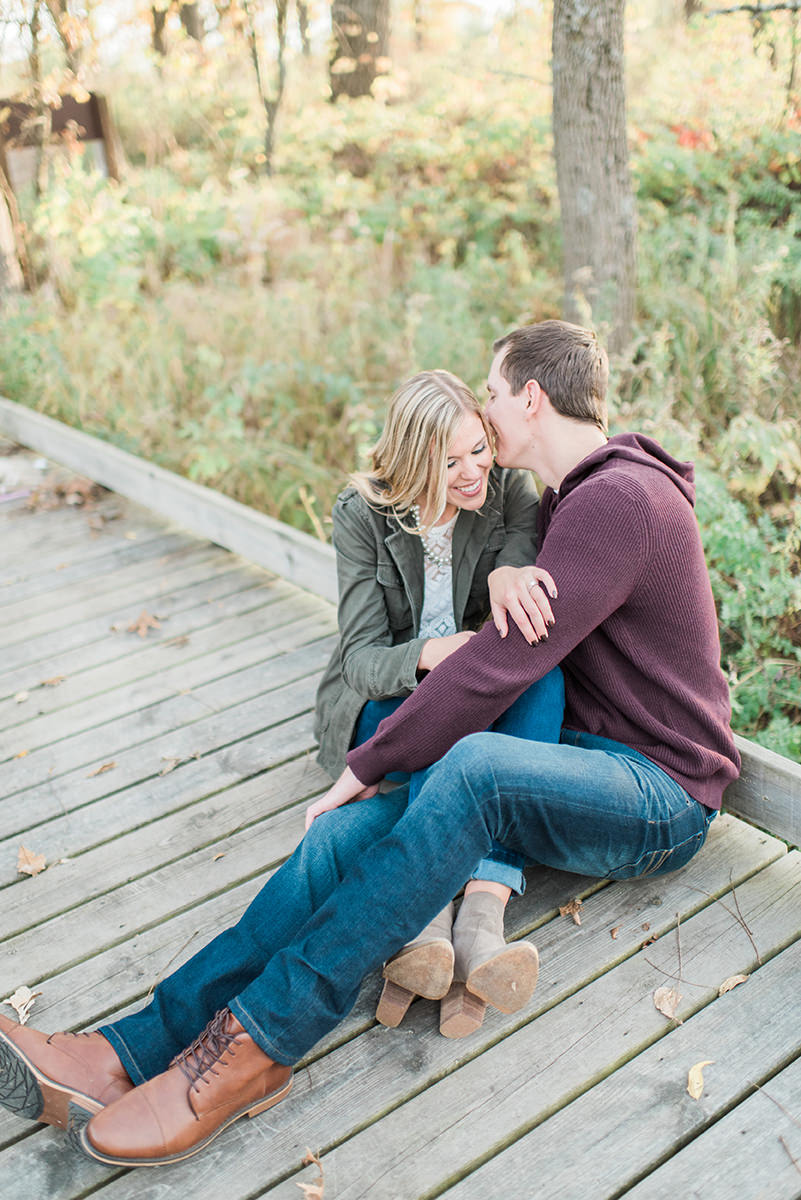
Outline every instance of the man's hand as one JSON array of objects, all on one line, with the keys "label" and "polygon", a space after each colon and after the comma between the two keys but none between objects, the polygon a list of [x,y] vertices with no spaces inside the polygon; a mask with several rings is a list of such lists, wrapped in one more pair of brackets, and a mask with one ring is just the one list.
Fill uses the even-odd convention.
[{"label": "man's hand", "polygon": [[464,631],[441,637],[434,637],[425,642],[418,661],[418,671],[430,671],[449,656],[464,645],[475,635],[475,631]]},{"label": "man's hand", "polygon": [[325,794],[306,809],[305,829],[308,830],[315,818],[323,813],[355,800],[365,799],[375,795],[378,790],[378,785],[364,786],[359,780],[347,766],[341,776]]},{"label": "man's hand", "polygon": [[504,565],[490,573],[488,579],[493,621],[501,637],[506,638],[508,630],[508,615],[512,618],[529,644],[533,644],[547,637],[548,627],[555,623],[548,597],[557,598],[557,587],[548,572],[535,566],[516,568]]}]

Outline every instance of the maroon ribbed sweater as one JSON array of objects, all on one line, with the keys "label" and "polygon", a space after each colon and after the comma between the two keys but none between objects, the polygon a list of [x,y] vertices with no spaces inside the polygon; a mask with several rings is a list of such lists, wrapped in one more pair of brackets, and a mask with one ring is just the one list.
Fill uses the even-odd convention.
[{"label": "maroon ribbed sweater", "polygon": [[652,759],[702,804],[719,809],[724,787],[739,774],[739,757],[731,734],[728,688],[721,669],[717,620],[693,505],[693,467],[670,457],[655,441],[637,433],[614,436],[564,477],[558,494],[546,488],[540,508],[540,552],[537,560],[555,579],[560,595],[551,603],[556,621],[547,641],[529,647],[512,622],[506,640],[490,624],[428,675],[395,714],[383,721],[373,739],[348,753],[347,762],[360,782],[375,783],[391,770],[415,770],[432,764],[464,735],[485,729],[533,682],[561,663],[566,685],[565,727],[603,736],[625,744]]}]

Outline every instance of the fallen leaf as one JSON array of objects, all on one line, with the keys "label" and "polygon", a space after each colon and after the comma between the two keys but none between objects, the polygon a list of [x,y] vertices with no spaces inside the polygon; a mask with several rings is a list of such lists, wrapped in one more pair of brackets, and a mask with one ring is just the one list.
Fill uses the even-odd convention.
[{"label": "fallen leaf", "polygon": [[20,759],[26,757],[29,753],[29,749],[25,749],[14,755],[14,759]]},{"label": "fallen leaf", "polygon": [[183,760],[179,757],[172,757],[162,756],[161,761],[165,764],[158,774],[161,776],[165,776],[175,769]]},{"label": "fallen leaf", "polygon": [[40,686],[49,687],[55,687],[61,684],[67,677],[63,675],[57,675],[41,682]]},{"label": "fallen leaf", "polygon": [[658,940],[658,934],[653,934],[642,943],[642,948],[652,945],[654,942]]},{"label": "fallen leaf", "polygon": [[23,703],[29,699],[29,691],[21,691],[14,696],[15,703],[19,704]]},{"label": "fallen leaf", "polygon": [[617,938],[621,928],[622,927],[618,925],[613,928],[610,932],[610,934],[613,939]]},{"label": "fallen leaf", "polygon": [[90,773],[86,778],[92,778],[100,775],[117,767],[117,761],[111,761],[103,764]]},{"label": "fallen leaf", "polygon": [[566,905],[560,906],[559,913],[564,916],[568,915],[572,917],[574,923],[579,926],[581,925],[580,911],[584,903],[579,898],[575,898]]},{"label": "fallen leaf", "polygon": [[739,985],[747,981],[748,976],[743,974],[738,974],[728,978],[719,986],[718,993],[719,997],[732,990]]},{"label": "fallen leaf", "polygon": [[163,643],[165,646],[182,647],[188,644],[190,640],[189,635],[179,635]]},{"label": "fallen leaf", "polygon": [[161,629],[161,621],[156,617],[143,610],[139,617],[128,626],[127,632],[138,633],[141,638],[146,638],[149,628],[156,629]]},{"label": "fallen leaf", "polygon": [[224,857],[225,857],[226,852],[218,852],[218,853],[214,855],[213,860],[215,862]]},{"label": "fallen leaf", "polygon": [[650,922],[645,922],[641,925],[641,929],[647,933],[650,929]]},{"label": "fallen leaf", "polygon": [[691,1098],[696,1100],[700,1098],[703,1092],[704,1087],[703,1068],[714,1063],[714,1060],[703,1060],[692,1066],[688,1073],[687,1091]]},{"label": "fallen leaf", "polygon": [[30,1012],[36,997],[42,994],[41,992],[32,992],[30,988],[24,984],[16,989],[14,993],[9,997],[0,1002],[10,1006],[16,1011],[21,1025],[26,1025]]},{"label": "fallen leaf", "polygon": [[675,1015],[679,1003],[682,998],[681,994],[674,988],[664,986],[655,990],[653,994],[653,1001],[657,1010],[669,1019],[676,1020],[680,1025],[682,1022]]},{"label": "fallen leaf", "polygon": [[319,1176],[313,1183],[309,1184],[302,1182],[296,1182],[296,1185],[301,1189],[308,1200],[324,1200],[324,1173],[321,1161],[318,1155],[316,1155],[307,1147],[306,1154],[303,1160],[303,1166],[316,1165],[320,1172]]},{"label": "fallen leaf", "polygon": [[20,845],[18,853],[17,868],[18,873],[34,876],[44,870],[46,866],[46,856],[27,849],[24,845]]}]

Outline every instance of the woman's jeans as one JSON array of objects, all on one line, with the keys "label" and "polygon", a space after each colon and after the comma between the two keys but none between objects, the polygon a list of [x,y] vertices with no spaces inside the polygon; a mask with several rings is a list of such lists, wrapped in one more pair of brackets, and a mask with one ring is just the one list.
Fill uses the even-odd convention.
[{"label": "woman's jeans", "polygon": [[[560,667],[556,667],[533,684],[490,726],[489,730],[532,741],[555,743],[559,741],[564,711],[565,696],[563,675]],[[523,870],[527,862],[523,856],[497,843],[493,843],[490,853],[477,864],[470,878],[491,881],[507,886],[520,896],[526,891]],[[351,747],[361,745],[372,737],[382,720],[393,713],[403,702],[404,696],[367,702],[360,713]],[[405,772],[389,773],[387,779],[397,782],[410,782],[410,797],[415,796],[427,777],[428,770],[414,773],[411,777]]]},{"label": "woman's jeans", "polygon": [[542,866],[613,879],[665,872],[685,865],[703,843],[713,815],[650,760],[623,745],[594,736],[565,731],[559,744],[531,742],[493,732],[473,734],[461,740],[431,769],[417,795],[407,802],[406,787],[342,807],[317,819],[290,859],[267,882],[236,925],[224,931],[157,986],[149,1006],[102,1029],[136,1084],[164,1070],[174,1055],[191,1043],[218,1009],[228,1005],[257,1044],[274,1060],[288,1065],[298,1060],[351,1010],[364,975],[380,966],[445,906],[496,841]]}]

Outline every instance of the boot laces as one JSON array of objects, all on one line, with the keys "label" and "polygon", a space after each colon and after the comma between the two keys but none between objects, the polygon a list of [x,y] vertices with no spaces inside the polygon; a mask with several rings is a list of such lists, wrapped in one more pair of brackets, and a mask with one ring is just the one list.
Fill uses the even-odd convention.
[{"label": "boot laces", "polygon": [[208,1073],[219,1075],[215,1068],[224,1054],[231,1048],[238,1035],[226,1028],[230,1014],[227,1009],[222,1009],[214,1016],[200,1035],[183,1051],[172,1060],[169,1066],[178,1066],[194,1090],[199,1090],[198,1085],[203,1076]]}]

